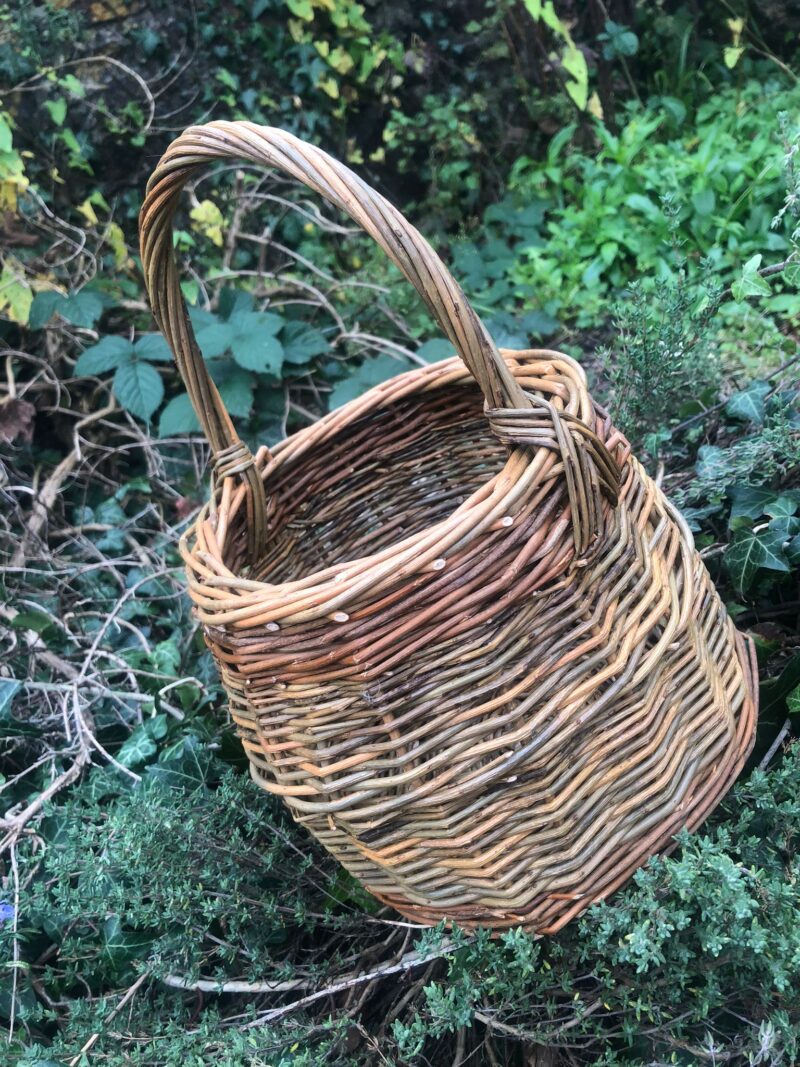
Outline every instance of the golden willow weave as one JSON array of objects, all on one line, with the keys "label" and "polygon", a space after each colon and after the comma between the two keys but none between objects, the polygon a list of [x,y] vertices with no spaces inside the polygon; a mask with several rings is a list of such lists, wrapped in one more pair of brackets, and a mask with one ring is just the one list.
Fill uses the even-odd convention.
[{"label": "golden willow weave", "polygon": [[[181,546],[193,603],[217,662],[256,782],[284,799],[294,816],[374,895],[412,920],[552,932],[621,885],[653,852],[669,847],[676,830],[696,827],[718,803],[742,767],[752,741],[756,710],[753,651],[726,614],[681,517],[631,454],[629,445],[589,395],[581,367],[556,351],[499,351],[441,260],[395,208],[340,163],[288,133],[243,122],[216,122],[188,129],[170,146],[151,177],[141,215],[142,262],[154,316],[169,342],[215,457],[215,489]],[[286,171],[347,213],[373,237],[415,287],[461,357],[399,375],[254,458],[238,437],[198,350],[180,291],[170,229],[182,187],[211,160],[245,160]]]}]

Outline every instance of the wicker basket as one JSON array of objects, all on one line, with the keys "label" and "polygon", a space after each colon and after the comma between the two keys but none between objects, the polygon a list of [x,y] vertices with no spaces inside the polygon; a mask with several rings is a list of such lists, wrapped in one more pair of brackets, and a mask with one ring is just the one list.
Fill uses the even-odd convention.
[{"label": "wicker basket", "polygon": [[[628,444],[590,397],[581,367],[553,351],[500,351],[434,251],[392,206],[343,165],[286,132],[242,122],[217,122],[186,130],[168,149],[151,177],[141,215],[142,262],[154,314],[173,351],[214,455],[212,497],[181,544],[191,597],[220,670],[256,782],[284,799],[294,816],[375,896],[412,920],[552,932],[621,885],[652,853],[669,847],[677,830],[698,825],[718,803],[742,767],[752,741],[757,706],[752,649],[729,619],[680,515],[633,457]],[[417,290],[461,357],[399,375],[254,458],[238,437],[200,356],[181,296],[170,225],[183,185],[212,160],[245,160],[284,170],[349,214],[377,241]]]}]

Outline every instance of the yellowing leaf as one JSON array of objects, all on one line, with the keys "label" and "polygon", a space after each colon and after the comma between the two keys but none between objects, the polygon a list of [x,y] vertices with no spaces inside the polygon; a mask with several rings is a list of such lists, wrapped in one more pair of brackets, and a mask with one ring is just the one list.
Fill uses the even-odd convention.
[{"label": "yellowing leaf", "polygon": [[304,21],[312,21],[314,17],[314,13],[311,0],[285,0],[287,6],[292,14]]},{"label": "yellowing leaf", "polygon": [[302,22],[296,19],[290,19],[288,21],[288,27],[290,35],[295,43],[304,43],[307,39],[308,36]]},{"label": "yellowing leaf", "polygon": [[601,120],[603,119],[603,111],[601,102],[597,92],[593,92],[590,98],[589,98],[586,110],[595,117]]},{"label": "yellowing leaf", "polygon": [[354,62],[350,54],[341,47],[335,47],[328,57],[329,64],[339,73],[343,75],[352,70],[354,66]]},{"label": "yellowing leaf", "polygon": [[25,165],[21,154],[13,148],[12,134],[10,120],[6,114],[0,111],[0,212],[6,211],[15,212],[17,208],[18,197],[28,186],[29,182],[25,174]]},{"label": "yellowing leaf", "polygon": [[194,224],[193,228],[219,247],[223,246],[223,239],[222,228],[224,220],[219,207],[210,200],[206,199],[190,210],[190,217]]},{"label": "yellowing leaf", "polygon": [[93,206],[89,199],[86,199],[77,209],[86,219],[90,225],[96,225],[99,221]]},{"label": "yellowing leaf", "polygon": [[741,38],[744,27],[744,20],[740,18],[727,19],[728,28],[731,30],[734,45],[738,45]]},{"label": "yellowing leaf", "polygon": [[734,69],[745,50],[744,47],[728,46],[724,48],[723,55],[725,65],[729,69]]},{"label": "yellowing leaf", "polygon": [[339,95],[339,85],[335,78],[331,77],[320,79],[318,86],[320,89],[333,99],[338,99]]},{"label": "yellowing leaf", "polygon": [[106,233],[106,240],[113,250],[116,268],[122,267],[129,259],[127,247],[121,227],[117,224],[112,222],[108,226]]},{"label": "yellowing leaf", "polygon": [[588,102],[588,69],[585,56],[575,45],[567,47],[562,57],[562,64],[565,70],[572,76],[572,80],[566,82],[565,89],[576,105],[581,110],[585,110]]},{"label": "yellowing leaf", "polygon": [[22,325],[27,324],[31,305],[33,301],[33,293],[30,287],[23,279],[22,275],[17,273],[10,264],[6,263],[0,276],[0,315]]}]

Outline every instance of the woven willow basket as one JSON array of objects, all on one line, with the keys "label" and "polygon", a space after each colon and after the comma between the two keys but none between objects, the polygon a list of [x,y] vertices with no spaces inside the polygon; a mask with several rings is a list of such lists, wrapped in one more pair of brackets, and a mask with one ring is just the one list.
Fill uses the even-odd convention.
[{"label": "woven willow basket", "polygon": [[[696,827],[714,808],[739,772],[752,743],[756,704],[752,649],[729,619],[681,517],[630,453],[629,444],[590,397],[581,367],[553,351],[499,351],[435,252],[392,206],[344,166],[288,133],[243,122],[217,122],[186,130],[168,149],[151,177],[141,215],[142,262],[155,318],[169,342],[214,454],[212,497],[181,544],[191,597],[221,674],[256,782],[285,801],[294,816],[374,895],[412,920],[552,932],[621,885],[652,853],[669,847],[677,830]],[[461,357],[399,375],[254,458],[238,438],[197,347],[180,291],[170,227],[183,185],[212,160],[245,160],[286,171],[347,213],[375,239],[415,287]]]}]

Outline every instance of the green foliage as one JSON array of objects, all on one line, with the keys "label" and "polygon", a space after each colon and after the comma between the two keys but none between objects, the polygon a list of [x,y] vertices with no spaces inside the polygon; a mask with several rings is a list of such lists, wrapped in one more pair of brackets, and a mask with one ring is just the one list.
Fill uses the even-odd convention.
[{"label": "green foliage", "polygon": [[601,353],[613,388],[615,418],[624,431],[639,438],[668,426],[671,420],[695,414],[701,404],[710,405],[716,397],[720,378],[720,369],[715,356],[711,330],[719,304],[719,293],[711,271],[699,286],[690,285],[683,270],[675,281],[659,280],[650,286],[633,283],[627,294],[627,299],[617,304],[614,325],[616,330],[615,349]]},{"label": "green foliage", "polygon": [[[14,1031],[7,1057],[27,1067],[95,1062],[113,1067],[298,1067],[527,1062],[541,1044],[564,1064],[789,1063],[798,1062],[798,751],[780,743],[800,734],[800,654],[796,637],[800,534],[800,421],[796,380],[800,190],[797,163],[796,11],[777,0],[765,12],[714,5],[534,2],[470,6],[447,0],[414,8],[348,0],[236,0],[193,5],[0,4],[0,76],[7,89],[0,117],[0,336],[8,348],[0,420],[3,445],[0,700],[0,793],[11,820],[80,759],[95,762],[29,819],[1,873],[0,934],[9,965],[0,978],[0,1014]],[[283,127],[338,154],[396,202],[443,253],[500,347],[564,347],[584,362],[594,393],[631,437],[642,460],[662,462],[666,494],[681,507],[729,610],[756,641],[763,686],[756,752],[735,794],[704,829],[555,938],[424,933],[410,968],[392,971],[417,936],[330,862],[276,802],[246,780],[246,758],[226,723],[218,678],[187,607],[176,540],[207,492],[191,436],[199,424],[147,309],[137,266],[135,220],[146,178],[174,129],[210,118],[243,118]],[[246,167],[196,179],[175,219],[177,263],[201,350],[227,407],[253,446],[272,442],[412,365],[453,355],[414,293],[371,244],[295,185]],[[234,991],[236,982],[291,984],[281,992]],[[124,411],[96,418],[107,389]],[[179,989],[203,979],[224,989]],[[357,983],[330,993],[344,975]]]},{"label": "green foliage", "polygon": [[530,243],[507,272],[514,285],[556,315],[566,313],[580,324],[588,324],[608,297],[640,277],[673,280],[675,273],[663,251],[670,244],[672,225],[658,205],[668,195],[677,209],[677,240],[691,253],[690,264],[709,261],[717,279],[727,285],[742,270],[737,298],[767,293],[767,282],[756,274],[765,249],[780,254],[789,250],[789,238],[777,229],[770,232],[770,223],[783,201],[782,151],[775,116],[776,108],[798,109],[798,90],[769,86],[751,81],[740,89],[721,91],[700,108],[692,127],[675,130],[675,121],[663,103],[630,109],[629,119],[617,135],[596,124],[597,151],[565,153],[575,129],[565,130],[554,138],[544,161],[522,158],[513,167],[509,182],[516,204],[533,199],[547,205],[538,239]]}]

